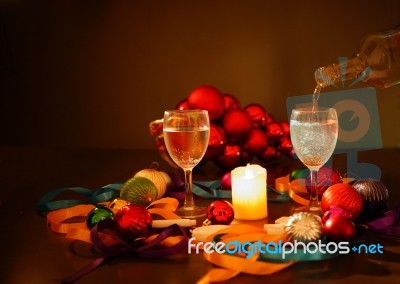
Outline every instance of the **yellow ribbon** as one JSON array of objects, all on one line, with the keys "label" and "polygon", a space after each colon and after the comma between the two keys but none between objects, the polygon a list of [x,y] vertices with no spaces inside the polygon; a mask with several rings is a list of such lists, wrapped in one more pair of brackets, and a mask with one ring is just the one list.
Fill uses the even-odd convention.
[{"label": "yellow ribbon", "polygon": [[[215,265],[219,266],[219,268],[213,268],[206,273],[203,277],[198,280],[197,284],[206,284],[211,282],[224,281],[233,278],[241,272],[256,275],[269,275],[281,270],[295,263],[292,261],[284,263],[275,263],[263,261],[257,261],[260,252],[255,252],[251,258],[247,259],[242,255],[220,254],[215,252],[209,254],[204,252],[205,259]],[[273,235],[267,234],[263,229],[253,225],[243,224],[234,225],[219,231],[206,238],[205,242],[209,242],[213,240],[216,235],[224,234],[219,241],[226,244],[232,241],[239,241],[240,243],[261,241],[262,243],[285,241],[287,236],[283,235]]]},{"label": "yellow ribbon", "polygon": [[147,208],[149,212],[153,215],[158,215],[161,217],[165,219],[181,219],[181,217],[174,213],[173,212],[175,211],[179,204],[178,200],[174,198],[166,197],[167,198],[162,198],[151,203]]},{"label": "yellow ribbon", "polygon": [[308,206],[309,202],[309,198],[305,198],[300,195],[308,194],[305,184],[306,184],[306,180],[304,179],[294,179],[294,180],[290,182],[289,175],[281,177],[280,177],[275,180],[275,188],[279,191],[284,192],[288,192],[289,196],[296,202],[302,205]]}]

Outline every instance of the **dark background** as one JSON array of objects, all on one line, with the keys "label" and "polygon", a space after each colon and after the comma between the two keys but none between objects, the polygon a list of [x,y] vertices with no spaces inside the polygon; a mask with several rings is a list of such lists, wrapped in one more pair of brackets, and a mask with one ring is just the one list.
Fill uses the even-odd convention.
[{"label": "dark background", "polygon": [[[235,95],[244,106],[250,103],[260,103],[279,120],[286,119],[285,97],[310,94],[315,86],[313,72],[317,67],[336,62],[339,56],[350,56],[356,52],[360,39],[368,33],[393,27],[400,24],[400,0],[376,1],[243,1],[98,1],[68,1],[64,0],[42,1],[2,0],[0,6],[0,144],[33,144],[39,146],[113,148],[154,148],[153,142],[148,133],[148,122],[162,117],[164,109],[172,108],[196,87],[203,84],[214,85],[224,92]],[[395,125],[400,108],[399,86],[390,89],[377,91],[383,141],[384,147],[394,147],[400,144],[400,133]]]}]

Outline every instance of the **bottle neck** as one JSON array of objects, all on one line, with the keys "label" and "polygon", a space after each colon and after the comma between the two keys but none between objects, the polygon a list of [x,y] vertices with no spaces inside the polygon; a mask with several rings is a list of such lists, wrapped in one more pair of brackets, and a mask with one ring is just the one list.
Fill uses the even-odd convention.
[{"label": "bottle neck", "polygon": [[324,88],[331,85],[335,85],[337,83],[342,81],[353,80],[357,78],[362,74],[366,74],[360,79],[365,80],[364,76],[368,75],[366,64],[358,54],[357,54],[347,60],[344,60],[338,64],[333,64],[318,68],[314,73],[316,82],[320,88]]}]

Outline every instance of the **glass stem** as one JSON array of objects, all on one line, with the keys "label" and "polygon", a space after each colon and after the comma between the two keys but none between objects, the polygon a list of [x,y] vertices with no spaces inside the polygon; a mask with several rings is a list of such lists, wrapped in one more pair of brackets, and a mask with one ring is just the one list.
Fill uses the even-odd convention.
[{"label": "glass stem", "polygon": [[185,194],[184,209],[192,209],[194,206],[193,194],[192,189],[192,169],[186,169],[184,170],[185,180]]},{"label": "glass stem", "polygon": [[318,198],[318,189],[317,182],[318,174],[318,170],[310,170],[311,184],[311,189],[310,198],[309,209],[312,211],[318,211],[320,210],[320,206]]}]

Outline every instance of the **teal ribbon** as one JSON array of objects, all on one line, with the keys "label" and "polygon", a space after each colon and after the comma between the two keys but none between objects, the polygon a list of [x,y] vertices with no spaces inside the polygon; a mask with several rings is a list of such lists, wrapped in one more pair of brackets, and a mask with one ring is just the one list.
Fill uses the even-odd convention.
[{"label": "teal ribbon", "polygon": [[[36,206],[37,211],[41,214],[45,214],[48,212],[59,209],[66,208],[81,204],[93,204],[95,205],[101,202],[105,202],[120,196],[119,195],[119,190],[123,184],[122,182],[107,185],[95,191],[86,188],[80,187],[58,188],[51,191],[42,196],[39,200]],[[84,200],[80,199],[73,199],[55,200],[59,195],[68,191],[76,193],[84,197]]]},{"label": "teal ribbon", "polygon": [[[36,206],[37,211],[41,214],[45,214],[48,212],[59,209],[66,208],[81,204],[93,204],[95,205],[99,203],[109,201],[120,196],[119,190],[125,182],[119,182],[117,183],[109,184],[95,191],[83,187],[79,187],[57,188],[47,193],[41,197]],[[201,197],[209,199],[214,198],[231,198],[231,191],[227,190],[221,190],[221,183],[218,179],[214,181],[197,181],[193,182],[193,193]],[[60,195],[68,191],[76,193],[85,198],[83,199],[74,199],[54,200]]]},{"label": "teal ribbon", "polygon": [[229,199],[233,197],[230,190],[222,190],[221,187],[221,183],[218,179],[213,181],[194,181],[192,186],[192,190],[194,194],[201,197],[210,199],[215,198],[225,198]]},{"label": "teal ribbon", "polygon": [[[120,196],[119,191],[124,182],[119,182],[104,186],[95,191],[83,187],[79,187],[57,188],[45,194],[38,202],[36,206],[37,210],[40,214],[45,214],[48,212],[59,209],[71,207],[80,204],[93,204],[95,205],[99,203],[109,201]],[[213,181],[194,181],[192,189],[194,194],[200,197],[208,199],[232,199],[232,194],[231,190],[221,190],[221,180],[215,180]],[[290,196],[285,192],[278,191],[272,187],[268,186],[267,190],[278,194],[274,197],[268,197],[268,201],[275,202],[285,202],[290,200]],[[76,199],[54,200],[60,195],[68,191],[76,193],[84,197],[84,199]]]},{"label": "teal ribbon", "polygon": [[288,193],[289,192],[284,192],[276,190],[275,188],[271,186],[267,186],[267,190],[276,194],[278,195],[273,197],[268,197],[267,200],[273,202],[285,202],[289,200],[291,200],[291,198]]}]

